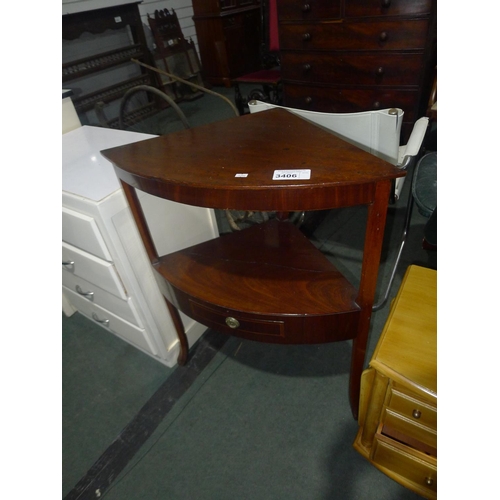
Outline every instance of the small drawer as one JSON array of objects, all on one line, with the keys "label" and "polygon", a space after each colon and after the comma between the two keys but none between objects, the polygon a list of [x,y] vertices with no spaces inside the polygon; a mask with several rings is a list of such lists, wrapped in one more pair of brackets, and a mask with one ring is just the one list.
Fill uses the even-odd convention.
[{"label": "small drawer", "polygon": [[74,246],[90,253],[105,260],[112,261],[112,258],[94,219],[88,216],[63,207],[62,210],[62,240]]},{"label": "small drawer", "polygon": [[435,456],[437,447],[437,430],[421,424],[413,419],[411,420],[385,407],[383,417],[383,434],[387,435]]},{"label": "small drawer", "polygon": [[278,15],[279,21],[317,20],[340,19],[341,15],[341,0],[293,0],[285,2],[278,2]]},{"label": "small drawer", "polygon": [[378,16],[408,16],[429,14],[431,10],[431,0],[346,0],[345,9],[345,17],[362,17],[367,16],[371,17]]},{"label": "small drawer", "polygon": [[383,436],[376,434],[372,451],[371,459],[374,464],[382,468],[383,472],[403,485],[425,497],[433,499],[437,497],[437,461],[431,457]]},{"label": "small drawer", "polygon": [[217,330],[236,335],[252,334],[267,337],[285,337],[285,327],[284,322],[264,319],[259,319],[254,316],[250,318],[230,312],[219,311],[190,300],[192,317],[201,323]]},{"label": "small drawer", "polygon": [[157,350],[150,341],[144,329],[139,328],[109,311],[93,303],[70,289],[63,287],[63,290],[67,298],[78,311],[110,331],[132,344],[154,355],[157,355]]},{"label": "small drawer", "polygon": [[98,287],[111,293],[122,299],[127,300],[127,295],[125,289],[119,276],[113,264],[63,242],[62,245],[62,265],[63,269],[98,286]]},{"label": "small drawer", "polygon": [[81,278],[70,272],[63,269],[62,276],[62,285],[77,293],[84,298],[114,313],[118,316],[142,328],[143,326],[132,298],[122,299],[112,294]]},{"label": "small drawer", "polygon": [[434,406],[417,398],[413,395],[409,395],[393,387],[389,387],[389,396],[387,402],[387,407],[403,416],[410,421],[413,421],[425,426],[429,427],[435,431],[437,428],[437,408]]}]

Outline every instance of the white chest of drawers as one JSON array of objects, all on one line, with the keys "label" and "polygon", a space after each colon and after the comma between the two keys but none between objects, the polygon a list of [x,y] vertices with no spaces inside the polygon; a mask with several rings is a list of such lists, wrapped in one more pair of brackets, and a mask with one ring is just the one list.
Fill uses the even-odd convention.
[{"label": "white chest of drawers", "polygon": [[[148,135],[95,127],[84,126],[62,135],[62,262],[63,310],[67,316],[78,311],[119,337],[168,366],[173,366],[176,362],[179,349],[177,334],[158,286],[123,192],[111,164],[100,155],[101,150],[154,137]],[[219,236],[213,210],[178,204],[143,194],[140,199],[152,229],[154,241],[161,253],[170,252]],[[194,343],[207,328],[185,316],[181,316],[190,344]]]}]

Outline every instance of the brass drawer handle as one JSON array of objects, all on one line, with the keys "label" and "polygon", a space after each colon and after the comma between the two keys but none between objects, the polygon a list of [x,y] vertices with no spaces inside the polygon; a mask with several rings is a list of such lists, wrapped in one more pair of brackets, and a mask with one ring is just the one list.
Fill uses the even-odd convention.
[{"label": "brass drawer handle", "polygon": [[421,416],[421,411],[416,409],[414,409],[412,413],[412,415],[415,419],[419,419]]},{"label": "brass drawer handle", "polygon": [[225,320],[226,323],[230,328],[235,329],[239,327],[240,325],[239,321],[235,318],[231,317],[227,317]]}]

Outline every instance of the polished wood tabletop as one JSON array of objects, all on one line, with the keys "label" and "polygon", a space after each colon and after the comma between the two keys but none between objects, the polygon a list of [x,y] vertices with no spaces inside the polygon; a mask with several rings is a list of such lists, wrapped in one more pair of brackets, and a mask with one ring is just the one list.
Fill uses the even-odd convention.
[{"label": "polished wood tabletop", "polygon": [[[275,109],[260,113],[250,114],[144,141],[103,151],[103,155],[114,164],[120,178],[132,186],[164,198],[191,205],[223,209],[274,211],[316,210],[370,203],[373,198],[374,182],[405,176],[405,172],[383,160],[344,141],[329,131],[281,109]],[[296,171],[310,171],[310,179],[298,178]],[[286,171],[276,179],[277,171]]]}]

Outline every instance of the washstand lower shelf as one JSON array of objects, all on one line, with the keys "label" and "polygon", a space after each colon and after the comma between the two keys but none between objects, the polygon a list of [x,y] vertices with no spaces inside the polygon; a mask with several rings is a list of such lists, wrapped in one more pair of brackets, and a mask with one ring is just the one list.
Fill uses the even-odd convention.
[{"label": "washstand lower shelf", "polygon": [[159,258],[154,268],[167,282],[168,300],[179,310],[208,327],[233,335],[248,339],[274,343],[293,344],[321,343],[351,339],[355,336],[360,309],[355,300],[357,291],[314,245],[291,223],[274,219],[267,222],[205,242]]}]

